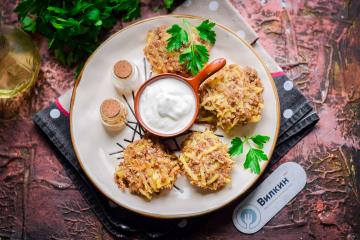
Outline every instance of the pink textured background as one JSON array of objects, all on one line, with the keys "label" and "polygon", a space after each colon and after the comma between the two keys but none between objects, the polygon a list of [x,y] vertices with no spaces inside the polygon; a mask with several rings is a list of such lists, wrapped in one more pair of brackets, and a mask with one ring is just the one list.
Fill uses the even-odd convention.
[{"label": "pink textured background", "polygon": [[[320,116],[320,121],[314,130],[290,151],[277,165],[287,161],[299,162],[307,170],[308,180],[306,188],[258,233],[252,236],[240,234],[232,225],[231,216],[234,204],[209,215],[208,221],[190,235],[195,239],[263,239],[267,238],[288,239],[359,239],[360,231],[360,191],[359,187],[360,151],[360,17],[360,1],[322,0],[265,0],[239,1],[232,0],[233,4],[260,36],[260,41],[295,83],[314,104]],[[32,115],[46,106],[74,84],[73,69],[63,67],[48,53],[46,40],[36,34],[35,39],[40,48],[42,60],[41,73],[35,87],[24,100],[17,115],[0,111],[0,237],[36,239],[112,239],[91,211],[85,201],[66,175],[61,165],[56,158],[50,145],[35,127],[31,120]],[[6,24],[18,24],[16,14],[12,13],[17,1],[13,0],[1,0],[4,4],[3,15]],[[160,14],[165,12],[154,13],[150,11],[157,3],[149,1],[142,1],[142,18]],[[119,22],[109,34],[121,29],[124,24]]]}]

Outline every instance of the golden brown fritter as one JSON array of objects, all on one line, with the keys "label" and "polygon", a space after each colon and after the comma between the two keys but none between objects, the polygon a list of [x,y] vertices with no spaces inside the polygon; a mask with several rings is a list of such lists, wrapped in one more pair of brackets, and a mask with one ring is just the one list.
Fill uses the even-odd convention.
[{"label": "golden brown fritter", "polygon": [[200,89],[201,107],[213,116],[215,117],[217,125],[226,131],[231,130],[236,124],[245,124],[251,122],[260,122],[263,105],[263,96],[262,98],[263,87],[261,81],[258,76],[256,71],[248,67],[243,68],[236,64],[232,64],[226,66],[221,70],[208,79],[202,84]]},{"label": "golden brown fritter", "polygon": [[[191,74],[186,68],[186,66],[179,63],[179,55],[187,46],[183,47],[178,51],[168,52],[166,48],[167,44],[167,40],[171,35],[165,31],[171,26],[163,25],[152,29],[148,32],[146,40],[146,45],[144,51],[146,57],[150,63],[154,72],[159,73],[173,73],[178,74],[182,76],[187,77],[191,76]],[[210,52],[212,45],[207,42],[203,40],[194,32],[193,37],[196,42],[205,46],[208,50]]]},{"label": "golden brown fritter", "polygon": [[192,184],[206,190],[217,190],[223,187],[232,180],[230,176],[234,162],[230,157],[227,151],[227,145],[221,142],[221,141],[211,130],[207,130],[204,132],[195,132],[188,136],[182,144],[181,154],[179,158],[182,168],[190,182]]},{"label": "golden brown fritter", "polygon": [[168,153],[164,149],[163,145],[150,139],[140,139],[128,145],[124,151],[124,161],[120,163],[115,172],[115,180],[121,189],[129,188],[129,191],[143,196],[150,200],[154,193],[158,193],[163,189],[171,189],[176,181],[180,168],[176,156]]}]

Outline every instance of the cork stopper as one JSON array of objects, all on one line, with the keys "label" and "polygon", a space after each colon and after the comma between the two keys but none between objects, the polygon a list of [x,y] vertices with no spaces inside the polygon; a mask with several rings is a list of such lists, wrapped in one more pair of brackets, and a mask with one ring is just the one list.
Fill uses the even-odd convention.
[{"label": "cork stopper", "polygon": [[116,62],[114,66],[114,73],[116,77],[123,79],[127,78],[131,75],[132,71],[132,66],[128,61],[124,60],[119,60],[121,61]]},{"label": "cork stopper", "polygon": [[101,116],[102,116],[105,118],[113,118],[117,116],[120,112],[121,111],[121,107],[119,103],[119,102],[114,99],[107,99],[101,104],[100,109]]}]

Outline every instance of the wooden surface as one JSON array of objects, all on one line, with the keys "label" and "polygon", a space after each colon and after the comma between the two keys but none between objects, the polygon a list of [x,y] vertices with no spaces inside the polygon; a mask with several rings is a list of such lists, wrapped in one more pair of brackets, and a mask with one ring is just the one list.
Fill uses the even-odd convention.
[{"label": "wooden surface", "polygon": [[[209,215],[208,220],[190,234],[192,239],[360,239],[360,191],[359,187],[360,153],[360,20],[360,1],[294,0],[274,0],[250,1],[232,1],[237,9],[258,33],[260,37],[260,41],[295,83],[314,104],[321,120],[314,130],[290,151],[273,169],[283,162],[292,161],[300,163],[306,170],[308,176],[307,187],[258,233],[250,236],[241,234],[233,227],[231,216],[234,204]],[[31,121],[31,116],[46,106],[74,84],[73,69],[63,67],[47,52],[47,42],[40,36],[35,36],[35,40],[40,47],[42,59],[41,73],[34,90],[24,99],[17,115],[1,111],[0,128],[0,239],[112,239],[96,218],[76,188],[69,179],[54,154],[52,147]],[[4,4],[3,15],[6,24],[17,24],[16,16],[13,12],[16,0],[1,0]],[[143,18],[161,13],[154,13],[150,11],[156,4],[147,2],[142,4]],[[123,23],[118,23],[110,34],[123,27]]]}]

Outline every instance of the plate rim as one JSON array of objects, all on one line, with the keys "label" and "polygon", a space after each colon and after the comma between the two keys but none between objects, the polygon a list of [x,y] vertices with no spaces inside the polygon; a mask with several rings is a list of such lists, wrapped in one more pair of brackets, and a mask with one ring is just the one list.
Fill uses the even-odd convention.
[{"label": "plate rim", "polygon": [[92,178],[90,172],[89,174],[84,166],[85,163],[80,159],[76,145],[73,132],[72,115],[76,94],[77,88],[82,78],[82,74],[87,65],[97,51],[106,43],[118,34],[130,28],[140,24],[162,18],[174,17],[177,18],[187,18],[201,20],[205,20],[209,18],[186,14],[169,14],[165,15],[161,15],[140,20],[129,25],[112,34],[100,44],[90,56],[86,60],[78,77],[76,78],[72,92],[69,115],[71,140],[78,163],[79,162],[80,166],[87,178],[96,189],[102,193],[105,197],[121,207],[122,207],[128,210],[142,215],[148,217],[164,219],[174,219],[186,217],[193,217],[203,215],[214,211],[224,207],[240,197],[250,189],[252,188],[262,175],[267,167],[272,156],[277,142],[280,129],[280,102],[275,82],[271,75],[271,74],[263,59],[252,46],[240,37],[231,29],[215,21],[212,21],[219,27],[231,34],[240,41],[253,52],[256,57],[262,64],[270,80],[272,87],[272,91],[275,97],[277,117],[277,121],[275,133],[275,139],[273,144],[270,149],[268,159],[263,166],[260,173],[252,181],[244,191],[232,198],[225,201],[220,205],[214,208],[211,208],[204,211],[190,214],[188,213],[172,215],[166,215],[146,212],[125,205],[121,203],[101,189]]}]

